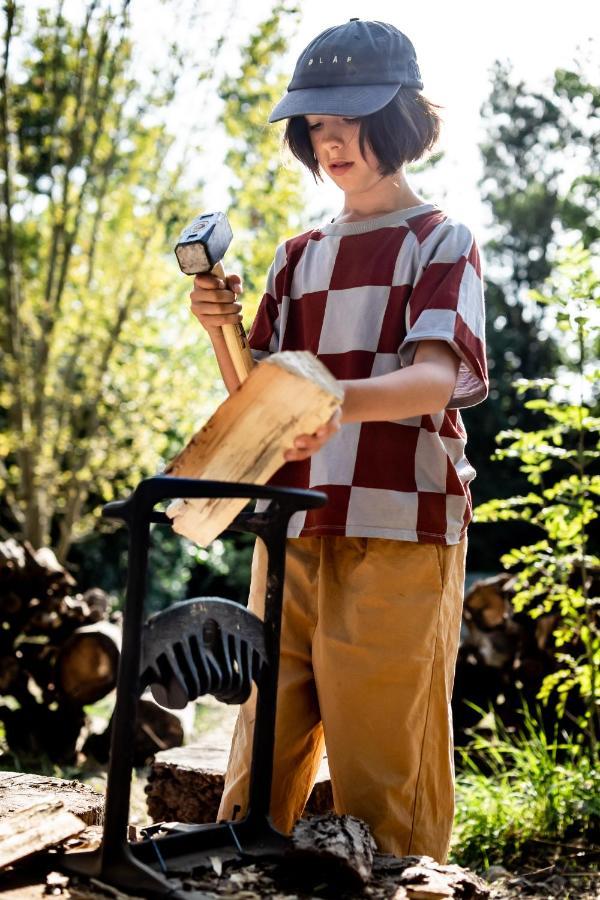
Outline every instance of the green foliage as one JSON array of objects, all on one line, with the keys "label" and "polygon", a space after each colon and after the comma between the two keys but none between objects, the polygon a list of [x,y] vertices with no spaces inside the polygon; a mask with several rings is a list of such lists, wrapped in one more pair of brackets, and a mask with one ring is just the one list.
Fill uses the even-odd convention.
[{"label": "green foliage", "polygon": [[102,503],[123,494],[178,449],[206,412],[215,387],[216,371],[206,349],[199,351],[184,297],[189,284],[179,278],[169,249],[179,228],[198,208],[197,194],[182,189],[182,164],[171,163],[175,138],[149,114],[171,100],[180,65],[177,61],[144,91],[131,74],[132,51],[126,2],[119,11],[109,2],[89,2],[77,22],[68,19],[61,7],[40,9],[33,31],[16,36],[9,3],[5,11],[3,91],[0,140],[4,200],[0,212],[0,286],[5,302],[0,321],[2,347],[0,419],[6,426],[1,446],[0,481],[12,527],[37,546],[49,543],[64,560],[72,542],[92,531]]},{"label": "green foliage", "polygon": [[282,73],[278,67],[288,42],[283,30],[283,23],[295,24],[299,14],[298,7],[288,2],[278,2],[267,19],[260,23],[242,51],[240,75],[224,79],[220,87],[220,95],[225,102],[221,119],[231,143],[225,159],[233,175],[232,202],[229,215],[235,238],[232,265],[237,265],[244,278],[244,313],[251,322],[264,289],[265,279],[277,245],[300,228],[304,201],[302,196],[300,172],[283,166],[281,150],[282,125],[268,125],[269,113],[284,92],[289,78],[289,73]]},{"label": "green foliage", "polygon": [[525,711],[525,732],[519,736],[509,735],[498,722],[493,738],[477,736],[469,747],[461,752],[462,761],[461,772],[457,779],[457,811],[451,859],[459,864],[481,869],[497,863],[510,867],[531,862],[545,845],[583,838],[585,845],[600,830],[600,769],[576,746],[548,739],[538,725],[538,718]]},{"label": "green foliage", "polygon": [[[555,371],[560,362],[563,331],[551,326],[545,305],[539,300],[540,289],[550,273],[559,247],[576,242],[579,236],[587,248],[600,236],[600,132],[597,127],[600,98],[592,74],[595,61],[591,55],[568,69],[555,71],[553,81],[536,91],[517,77],[508,65],[497,62],[491,72],[492,89],[481,111],[487,134],[481,146],[484,170],[481,182],[482,197],[489,207],[493,225],[483,252],[486,288],[488,358],[490,369],[490,396],[484,405],[462,413],[470,438],[468,456],[480,475],[473,486],[477,502],[524,493],[526,483],[514,457],[506,457],[500,465],[490,462],[497,432],[506,427],[527,430],[539,427],[543,417],[537,408],[521,403],[514,384],[517,379],[535,379]],[[503,528],[485,531],[474,526],[470,540],[471,558],[477,558],[479,568],[495,569],[499,554],[508,548],[507,540],[515,540]],[[518,524],[521,540],[528,540],[528,526]]]},{"label": "green foliage", "polygon": [[475,509],[476,522],[527,520],[545,535],[534,543],[510,551],[501,558],[505,566],[516,569],[514,606],[518,611],[527,610],[534,618],[546,613],[557,613],[557,625],[554,635],[559,669],[546,678],[539,699],[556,703],[558,714],[563,715],[569,695],[575,690],[586,706],[581,723],[587,729],[589,757],[597,760],[597,738],[600,721],[600,599],[598,593],[600,558],[590,550],[590,526],[598,517],[600,490],[598,463],[600,456],[600,418],[592,413],[597,404],[598,370],[594,351],[600,329],[600,280],[590,251],[580,245],[562,253],[553,278],[548,280],[545,292],[537,292],[536,299],[545,309],[552,325],[562,328],[564,363],[554,378],[519,381],[516,386],[519,398],[534,387],[539,396],[523,404],[543,417],[544,426],[534,430],[512,429],[499,433],[496,459],[518,459],[520,469],[536,490],[524,496],[489,501]]}]

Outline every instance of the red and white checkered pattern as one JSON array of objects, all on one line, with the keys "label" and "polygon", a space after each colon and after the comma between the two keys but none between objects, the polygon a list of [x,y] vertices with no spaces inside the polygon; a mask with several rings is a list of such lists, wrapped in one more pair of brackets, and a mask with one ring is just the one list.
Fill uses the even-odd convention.
[{"label": "red and white checkered pattern", "polygon": [[327,225],[294,238],[279,246],[249,339],[256,360],[278,350],[310,350],[340,379],[366,378],[395,371],[412,363],[418,340],[435,339],[449,343],[461,359],[455,392],[445,412],[397,421],[346,424],[315,456],[303,462],[286,464],[270,483],[315,488],[326,491],[330,502],[322,509],[299,513],[290,522],[289,537],[332,534],[454,544],[462,538],[473,513],[469,485],[476,473],[465,456],[466,433],[457,408],[474,405],[486,398],[488,386],[485,347],[483,290],[478,251],[470,231],[429,203],[368,221]]}]

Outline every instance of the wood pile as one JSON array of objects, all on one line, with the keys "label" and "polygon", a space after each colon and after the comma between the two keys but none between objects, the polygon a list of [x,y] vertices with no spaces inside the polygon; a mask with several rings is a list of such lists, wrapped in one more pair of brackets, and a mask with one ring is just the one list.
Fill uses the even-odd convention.
[{"label": "wood pile", "polygon": [[[462,746],[470,742],[469,730],[482,719],[477,709],[487,711],[492,708],[505,727],[510,730],[522,730],[525,721],[524,706],[535,713],[539,707],[547,734],[553,734],[557,724],[568,732],[577,729],[576,719],[584,710],[575,692],[568,699],[566,714],[559,723],[554,703],[540,706],[537,696],[545,677],[558,669],[554,632],[560,621],[558,613],[548,613],[534,619],[525,612],[516,613],[513,606],[515,578],[505,573],[475,582],[465,596],[461,635],[452,705],[453,709],[455,743]],[[577,652],[577,648],[563,647],[560,652]]]},{"label": "wood pile", "polygon": [[[59,563],[51,550],[44,548],[35,551],[29,544],[10,539],[0,543],[0,697],[13,699],[0,704],[0,720],[4,725],[6,743],[22,761],[37,761],[45,757],[58,764],[72,764],[86,744],[86,752],[97,750],[99,762],[108,759],[110,724],[103,735],[89,735],[89,722],[84,707],[108,695],[115,688],[121,645],[120,613],[111,613],[108,594],[96,588],[80,593],[76,591],[74,579]],[[185,736],[180,717],[160,708],[150,697],[140,701],[138,732],[136,739],[136,765],[143,765],[156,751],[181,744]]]}]

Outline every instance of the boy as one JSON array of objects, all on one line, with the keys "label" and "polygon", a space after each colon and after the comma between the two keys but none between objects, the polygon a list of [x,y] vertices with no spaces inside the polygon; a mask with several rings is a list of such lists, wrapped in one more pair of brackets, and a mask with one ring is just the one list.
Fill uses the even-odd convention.
[{"label": "boy", "polygon": [[[287,241],[279,246],[249,339],[256,359],[281,349],[312,350],[345,386],[342,409],[316,434],[298,436],[275,483],[323,489],[330,498],[325,508],[294,515],[288,535],[271,815],[276,826],[287,832],[300,816],[315,777],[326,741],[336,812],[354,814],[368,822],[381,850],[399,855],[422,853],[446,860],[454,811],[453,760],[450,703],[461,619],[467,527],[471,517],[470,482],[475,474],[464,454],[466,436],[457,407],[478,404],[487,394],[483,298],[478,252],[469,230],[414,193],[405,179],[404,163],[420,158],[436,141],[440,124],[433,105],[419,93],[423,88],[412,42],[390,24],[356,20],[321,33],[301,54],[287,93],[269,119],[288,119],[285,139],[292,152],[319,178],[323,170],[345,194],[342,210],[332,222]],[[228,390],[239,385],[218,327],[240,320],[241,279],[233,274],[224,282],[198,275],[191,297],[193,312],[210,334]],[[254,710],[252,699],[240,710],[219,817],[229,819],[246,808]],[[253,564],[249,607],[261,616],[266,566],[264,547],[257,541]]]}]

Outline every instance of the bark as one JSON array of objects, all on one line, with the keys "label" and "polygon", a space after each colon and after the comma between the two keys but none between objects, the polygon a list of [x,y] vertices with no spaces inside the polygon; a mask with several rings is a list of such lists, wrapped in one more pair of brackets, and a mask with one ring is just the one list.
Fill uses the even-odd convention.
[{"label": "bark", "polygon": [[[222,794],[230,744],[211,740],[209,735],[204,741],[155,754],[146,788],[148,811],[153,821],[173,821],[207,823],[216,821],[220,801]],[[334,808],[328,766],[324,759],[304,812],[304,816],[325,814]]]},{"label": "bark", "polygon": [[332,814],[299,821],[292,832],[292,848],[289,861],[309,884],[322,880],[332,881],[341,887],[347,888],[364,886],[371,878],[374,854],[376,850],[375,842],[366,823],[355,817],[346,815],[338,816]]}]

